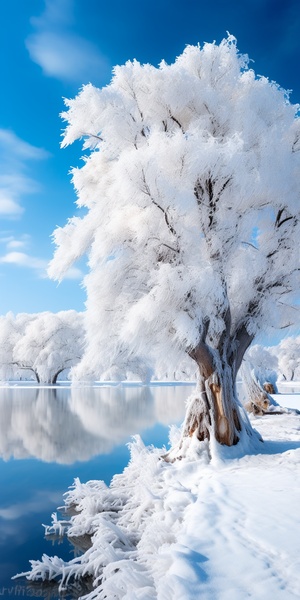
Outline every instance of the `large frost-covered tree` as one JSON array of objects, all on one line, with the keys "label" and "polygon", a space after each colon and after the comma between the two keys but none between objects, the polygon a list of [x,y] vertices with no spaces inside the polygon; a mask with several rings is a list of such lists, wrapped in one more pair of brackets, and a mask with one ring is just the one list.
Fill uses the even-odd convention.
[{"label": "large frost-covered tree", "polygon": [[188,407],[183,436],[196,435],[199,440],[212,439],[229,446],[237,443],[245,430],[236,395],[235,380],[245,352],[258,332],[267,327],[287,326],[292,318],[289,309],[299,277],[300,120],[297,116],[298,107],[290,103],[286,92],[264,77],[257,77],[248,64],[248,57],[239,54],[234,37],[228,36],[220,45],[188,46],[173,64],[161,63],[158,68],[134,61],[115,68],[111,84],[101,90],[90,85],[84,86],[75,100],[66,100],[68,110],[62,115],[68,123],[63,142],[65,146],[84,136],[85,165],[73,171],[73,180],[78,196],[77,205],[85,208],[84,216],[71,218],[65,226],[56,230],[54,237],[58,247],[49,271],[52,277],[61,279],[70,265],[84,253],[88,253],[90,272],[86,275],[88,347],[77,373],[78,378],[89,372],[100,373],[115,364],[122,368],[131,364],[178,364],[186,354],[197,366],[199,373],[199,389]]}]

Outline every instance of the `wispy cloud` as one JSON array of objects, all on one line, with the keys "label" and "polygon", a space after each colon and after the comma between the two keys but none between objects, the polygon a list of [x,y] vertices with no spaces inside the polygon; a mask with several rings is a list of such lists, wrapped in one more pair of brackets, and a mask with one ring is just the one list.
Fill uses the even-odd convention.
[{"label": "wispy cloud", "polygon": [[[16,216],[22,214],[23,210],[19,203],[12,196],[14,195],[11,190],[5,189],[1,190],[0,188],[0,216]],[[0,178],[0,187],[1,185],[1,176]]]},{"label": "wispy cloud", "polygon": [[18,216],[23,213],[22,200],[24,195],[38,191],[39,187],[38,182],[31,177],[29,173],[29,167],[31,161],[43,160],[49,156],[48,152],[42,148],[38,148],[21,139],[12,131],[5,129],[0,129],[0,216],[9,218]]},{"label": "wispy cloud", "polygon": [[[43,279],[48,279],[47,270],[49,261],[45,259],[33,256],[15,249],[16,248],[20,248],[22,244],[22,240],[9,239],[6,244],[7,249],[12,249],[12,251],[7,251],[4,255],[0,256],[0,265],[12,265],[12,266],[30,269],[36,272],[37,276]],[[71,267],[67,272],[64,279],[75,280],[79,280],[83,278],[83,273],[78,267]]]},{"label": "wispy cloud", "polygon": [[43,272],[46,270],[48,264],[47,260],[42,259],[31,256],[23,252],[16,251],[12,251],[0,257],[0,264],[9,264],[21,267],[25,267]]},{"label": "wispy cloud", "polygon": [[7,247],[10,249],[14,249],[18,248],[19,249],[24,247],[25,243],[23,240],[12,239],[12,240],[8,242]]},{"label": "wispy cloud", "polygon": [[0,129],[0,144],[1,148],[5,148],[11,156],[14,156],[15,160],[28,160],[32,159],[37,160],[43,159],[48,157],[49,153],[45,149],[36,147],[23,140],[16,135],[13,131],[5,129]]},{"label": "wispy cloud", "polygon": [[4,244],[8,250],[12,249],[21,248],[25,248],[29,243],[31,239],[31,236],[27,234],[23,234],[18,238],[17,238],[9,232],[1,232],[0,230],[0,244]]},{"label": "wispy cloud", "polygon": [[35,30],[26,40],[26,46],[33,61],[41,66],[45,74],[63,81],[72,82],[80,84],[88,82],[96,78],[102,80],[109,76],[111,70],[111,66],[108,60],[99,50],[96,45],[71,30],[74,22],[72,0],[45,0],[45,10],[39,18],[32,18],[31,22]]}]

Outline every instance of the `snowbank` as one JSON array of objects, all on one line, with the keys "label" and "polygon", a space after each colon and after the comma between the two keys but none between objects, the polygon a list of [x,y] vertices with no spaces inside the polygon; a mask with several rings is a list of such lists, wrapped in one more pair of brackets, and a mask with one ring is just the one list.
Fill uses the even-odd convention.
[{"label": "snowbank", "polygon": [[85,597],[89,600],[119,599],[134,600],[240,600],[245,597],[260,600],[292,600],[300,597],[300,540],[299,535],[300,513],[300,420],[298,415],[285,414],[253,418],[255,428],[262,434],[265,443],[259,442],[253,454],[230,458],[228,448],[225,453],[220,446],[215,448],[211,458],[206,443],[193,442],[187,458],[170,465],[161,460],[162,450],[145,447],[138,436],[131,446],[131,461],[123,473],[114,477],[109,487],[97,480],[84,484],[77,480],[66,495],[65,506],[71,518],[60,521],[53,514],[53,523],[45,532],[51,535],[67,535],[82,552],[67,563],[56,557],[43,556],[41,561],[31,561],[31,571],[26,574],[29,580],[58,578],[62,590],[75,578],[93,578],[94,589]]}]

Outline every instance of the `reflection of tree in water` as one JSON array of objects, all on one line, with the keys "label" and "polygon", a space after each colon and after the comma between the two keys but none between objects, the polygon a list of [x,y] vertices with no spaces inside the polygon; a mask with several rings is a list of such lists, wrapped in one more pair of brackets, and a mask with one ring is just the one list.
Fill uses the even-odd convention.
[{"label": "reflection of tree in water", "polygon": [[183,420],[185,411],[185,405],[186,399],[194,390],[194,386],[182,385],[175,386],[169,385],[171,386],[156,386],[154,392],[155,412],[157,421],[167,426],[174,422],[179,423]]},{"label": "reflection of tree in water", "polygon": [[3,459],[36,457],[46,462],[56,462],[64,464],[87,460],[92,456],[110,452],[114,447],[127,441],[129,437],[152,426],[158,421],[166,424],[183,419],[185,390],[179,387],[127,387],[117,386],[111,387],[58,389],[40,388],[5,388],[1,389],[0,404],[1,415],[0,428],[0,455]]},{"label": "reflection of tree in water", "polygon": [[76,388],[72,389],[70,404],[73,412],[78,415],[85,429],[93,435],[101,435],[108,444],[108,451],[115,445],[122,442],[132,434],[141,432],[142,429],[154,423],[156,418],[154,409],[153,396],[149,387],[125,387],[117,386],[105,388],[104,387],[85,389],[87,388]]},{"label": "reflection of tree in water", "polygon": [[72,439],[72,429],[76,434],[80,425],[70,412],[67,399],[66,390],[59,391],[51,389],[10,389],[2,390],[0,403],[2,418],[0,426],[0,454],[6,459],[10,457],[21,458],[35,457],[48,462],[72,462],[71,454],[74,443]]},{"label": "reflection of tree in water", "polygon": [[93,579],[89,576],[87,576],[78,580],[71,581],[68,585],[67,590],[59,590],[59,585],[56,581],[34,582],[26,582],[26,596],[35,598],[38,597],[47,600],[77,600],[93,590]]}]

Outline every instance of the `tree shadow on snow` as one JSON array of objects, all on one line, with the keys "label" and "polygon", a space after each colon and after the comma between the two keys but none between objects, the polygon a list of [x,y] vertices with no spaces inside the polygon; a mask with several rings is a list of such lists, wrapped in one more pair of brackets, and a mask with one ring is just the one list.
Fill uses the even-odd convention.
[{"label": "tree shadow on snow", "polygon": [[256,454],[263,454],[268,455],[279,454],[284,453],[291,450],[300,449],[300,441],[296,441],[284,440],[281,441],[271,440],[264,441],[262,445],[261,452],[256,452]]}]

